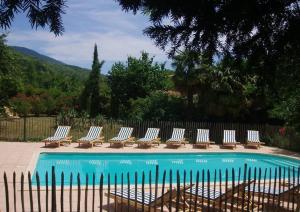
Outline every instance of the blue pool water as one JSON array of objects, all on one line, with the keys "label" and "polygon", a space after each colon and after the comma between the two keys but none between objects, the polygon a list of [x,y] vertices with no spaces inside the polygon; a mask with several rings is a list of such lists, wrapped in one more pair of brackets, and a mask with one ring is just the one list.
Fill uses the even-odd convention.
[{"label": "blue pool water", "polygon": [[[127,183],[127,173],[130,173],[129,178],[131,183],[134,183],[134,173],[137,172],[138,176],[138,183],[142,183],[142,173],[145,172],[145,182],[149,184],[149,173],[151,170],[151,179],[153,184],[155,177],[155,172],[157,165],[159,170],[158,179],[159,183],[162,183],[164,170],[166,170],[166,175],[165,182],[170,182],[170,169],[172,172],[172,181],[176,183],[176,175],[178,170],[182,181],[185,169],[186,173],[187,182],[190,178],[190,172],[192,169],[192,178],[195,182],[197,170],[200,172],[199,177],[201,181],[203,169],[205,172],[205,180],[207,180],[207,170],[210,171],[211,182],[214,180],[215,169],[217,172],[217,181],[226,180],[226,170],[228,170],[227,177],[230,181],[233,177],[237,180],[240,172],[243,178],[245,163],[251,170],[251,176],[253,177],[255,167],[258,175],[260,167],[262,178],[267,169],[267,177],[274,178],[276,167],[278,172],[280,166],[282,170],[282,177],[285,169],[286,177],[288,170],[295,168],[296,174],[300,165],[300,161],[292,158],[264,154],[236,153],[149,153],[59,153],[40,153],[38,161],[35,170],[40,175],[41,185],[45,185],[45,173],[49,172],[49,182],[51,179],[51,167],[55,166],[56,181],[60,185],[61,173],[64,172],[64,180],[65,184],[69,184],[71,172],[73,175],[73,182],[77,183],[77,175],[80,174],[81,182],[85,182],[86,176],[88,174],[89,184],[92,184],[92,177],[94,172],[97,185],[99,182],[101,172],[104,176],[104,183],[108,182],[108,174],[110,174],[110,183],[115,183],[115,174],[117,174],[117,183],[121,183],[121,173],[125,174],[122,182]],[[33,183],[36,183],[36,178],[33,176]],[[221,170],[221,178],[218,172]],[[234,173],[231,171],[234,167]]]}]

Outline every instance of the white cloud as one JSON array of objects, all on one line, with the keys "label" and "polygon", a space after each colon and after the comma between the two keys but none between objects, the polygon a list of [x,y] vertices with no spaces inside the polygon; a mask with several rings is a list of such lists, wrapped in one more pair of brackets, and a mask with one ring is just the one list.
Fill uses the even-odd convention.
[{"label": "white cloud", "polygon": [[25,32],[19,32],[10,34],[8,38],[11,45],[19,45],[32,48],[32,43],[39,45],[38,49],[43,53],[49,56],[69,64],[80,65],[87,64],[83,66],[89,67],[92,59],[93,47],[96,42],[98,45],[99,57],[104,60],[113,61],[125,61],[128,56],[140,56],[141,51],[145,50],[152,55],[154,55],[157,61],[163,61],[168,60],[166,56],[161,50],[154,46],[151,40],[144,37],[136,37],[129,34],[113,31],[105,33],[98,33],[94,32],[86,33],[66,33],[60,37],[56,37],[44,31],[38,31],[36,32],[29,31]]},{"label": "white cloud", "polygon": [[100,59],[108,61],[125,61],[128,56],[139,57],[142,50],[146,51],[155,57],[157,61],[163,62],[168,60],[166,54],[154,45],[153,41],[149,38],[142,34],[142,30],[147,26],[147,18],[141,15],[134,15],[123,12],[118,4],[114,1],[102,0],[90,0],[86,1],[78,0],[70,1],[66,13],[63,18],[64,24],[66,31],[62,36],[57,37],[45,30],[30,30],[26,28],[19,27],[12,30],[8,37],[9,44],[27,47],[69,64],[87,67],[91,65],[94,44],[97,43]]}]

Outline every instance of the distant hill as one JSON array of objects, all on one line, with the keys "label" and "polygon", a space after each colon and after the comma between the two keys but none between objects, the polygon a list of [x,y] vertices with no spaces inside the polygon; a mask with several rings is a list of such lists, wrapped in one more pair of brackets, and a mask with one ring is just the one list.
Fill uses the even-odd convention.
[{"label": "distant hill", "polygon": [[11,46],[11,48],[12,48],[18,52],[20,52],[21,53],[35,58],[41,60],[51,63],[58,64],[66,64],[62,62],[47,56],[39,53],[31,49],[29,49],[24,47],[16,46]]},{"label": "distant hill", "polygon": [[51,64],[62,65],[65,67],[67,67],[74,70],[85,71],[89,71],[89,69],[83,68],[76,66],[67,64],[55,59],[45,55],[39,53],[31,49],[25,47],[15,46],[10,46],[13,50],[26,56],[29,56],[38,60],[42,62],[44,62],[43,61]]}]

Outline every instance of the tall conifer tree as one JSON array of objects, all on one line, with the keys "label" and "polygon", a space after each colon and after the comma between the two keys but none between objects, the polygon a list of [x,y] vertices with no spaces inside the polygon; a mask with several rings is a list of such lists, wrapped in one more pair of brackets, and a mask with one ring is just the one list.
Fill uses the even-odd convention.
[{"label": "tall conifer tree", "polygon": [[98,55],[97,46],[95,43],[94,50],[94,54],[93,59],[92,70],[86,83],[83,91],[81,97],[81,110],[85,110],[89,113],[91,117],[94,117],[101,112],[100,109],[100,76],[101,68],[104,63],[104,61],[99,62]]}]

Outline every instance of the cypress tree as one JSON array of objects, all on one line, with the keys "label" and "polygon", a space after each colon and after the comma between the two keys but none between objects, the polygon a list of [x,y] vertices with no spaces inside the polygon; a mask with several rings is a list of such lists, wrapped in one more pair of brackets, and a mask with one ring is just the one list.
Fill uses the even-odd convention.
[{"label": "cypress tree", "polygon": [[81,96],[81,110],[85,110],[89,113],[91,117],[94,117],[101,112],[100,109],[100,76],[101,68],[104,62],[104,61],[99,62],[98,55],[97,46],[95,43],[94,50],[92,69]]}]

